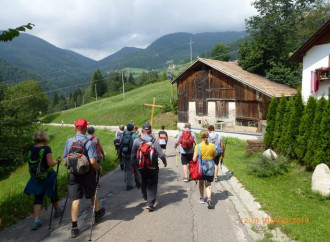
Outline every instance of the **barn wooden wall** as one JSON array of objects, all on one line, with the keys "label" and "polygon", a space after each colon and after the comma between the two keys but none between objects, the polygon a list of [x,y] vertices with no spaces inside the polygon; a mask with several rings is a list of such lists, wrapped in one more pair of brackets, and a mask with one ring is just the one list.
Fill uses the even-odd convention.
[{"label": "barn wooden wall", "polygon": [[208,101],[214,101],[216,104],[216,116],[219,118],[228,118],[228,102],[236,102],[236,120],[241,121],[257,121],[262,119],[266,119],[267,110],[270,102],[270,97],[264,95],[253,89],[218,71],[213,69],[208,66],[201,63],[198,63],[182,74],[177,84],[178,92],[178,122],[188,122],[188,102],[195,102],[196,106],[196,115],[201,116],[207,115],[208,106],[207,105]]}]

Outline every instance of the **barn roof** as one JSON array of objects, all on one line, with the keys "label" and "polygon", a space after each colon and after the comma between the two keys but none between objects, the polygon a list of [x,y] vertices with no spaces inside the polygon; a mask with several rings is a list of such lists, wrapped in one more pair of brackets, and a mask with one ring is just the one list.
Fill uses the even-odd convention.
[{"label": "barn roof", "polygon": [[286,60],[286,62],[290,61],[295,62],[302,62],[304,56],[306,52],[314,46],[317,45],[326,43],[330,43],[330,19],[313,35],[297,50],[294,53],[291,57]]},{"label": "barn roof", "polygon": [[274,82],[264,77],[249,72],[244,70],[235,62],[226,62],[215,60],[199,58],[175,79],[171,82],[173,83],[177,82],[183,78],[183,73],[184,73],[194,66],[199,63],[203,63],[220,72],[258,91],[270,97],[281,97],[283,93],[283,95],[287,97],[289,96],[293,96],[297,94],[296,90],[285,85]]}]

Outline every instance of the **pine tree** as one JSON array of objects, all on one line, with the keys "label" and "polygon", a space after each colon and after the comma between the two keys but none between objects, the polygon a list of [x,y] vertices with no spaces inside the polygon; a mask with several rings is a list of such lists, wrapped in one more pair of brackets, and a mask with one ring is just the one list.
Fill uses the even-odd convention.
[{"label": "pine tree", "polygon": [[295,158],[295,154],[294,151],[296,147],[297,144],[296,139],[299,133],[299,127],[304,111],[304,106],[301,94],[301,91],[298,91],[298,93],[294,100],[293,106],[292,109],[290,116],[288,127],[285,139],[285,145],[286,149],[285,153],[291,158]]},{"label": "pine tree", "polygon": [[317,108],[315,113],[315,117],[313,123],[311,134],[308,140],[307,152],[305,158],[305,162],[308,167],[309,168],[313,168],[316,162],[314,160],[315,153],[318,148],[319,145],[321,145],[320,138],[321,134],[321,130],[320,126],[322,121],[323,115],[327,105],[327,102],[324,97],[322,97],[318,100],[317,104]]},{"label": "pine tree", "polygon": [[[93,74],[93,75],[90,87],[92,92],[92,95],[95,96],[103,96],[107,91],[107,84],[104,77],[99,69],[97,69]],[[96,90],[97,93],[95,93],[95,88]]]},{"label": "pine tree", "polygon": [[325,109],[320,127],[320,131],[319,144],[317,148],[317,150],[315,150],[314,161],[313,159],[312,166],[314,167],[319,164],[321,163],[325,163],[326,164],[330,167],[330,100],[328,100],[326,109]]},{"label": "pine tree", "polygon": [[278,144],[275,150],[279,153],[284,153],[286,149],[285,144],[285,139],[288,128],[288,125],[290,118],[293,105],[294,99],[291,97],[287,103],[284,114],[282,124],[282,129],[279,140]]},{"label": "pine tree", "polygon": [[283,95],[280,100],[277,108],[276,115],[276,119],[274,131],[274,135],[272,143],[272,145],[271,145],[273,149],[276,149],[277,146],[280,138],[283,124],[283,120],[287,103],[287,100],[285,96]]},{"label": "pine tree", "polygon": [[310,96],[307,103],[304,114],[301,120],[301,122],[299,128],[299,134],[297,138],[297,145],[295,151],[296,157],[302,162],[306,153],[307,149],[308,140],[310,136],[311,132],[311,129],[315,115],[315,113],[317,105],[315,98],[312,96]]},{"label": "pine tree", "polygon": [[274,136],[274,131],[276,119],[276,113],[278,102],[276,97],[273,97],[269,106],[266,119],[267,119],[266,134],[265,133],[264,143],[267,148],[270,147]]}]

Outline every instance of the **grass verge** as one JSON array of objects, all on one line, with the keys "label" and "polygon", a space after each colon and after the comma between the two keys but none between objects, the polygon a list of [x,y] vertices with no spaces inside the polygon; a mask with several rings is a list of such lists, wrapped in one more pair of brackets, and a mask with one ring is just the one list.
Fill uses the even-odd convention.
[{"label": "grass verge", "polygon": [[311,179],[312,173],[307,172],[298,165],[293,163],[289,166],[289,171],[279,176],[267,177],[263,178],[248,174],[248,167],[250,163],[259,159],[258,153],[250,156],[246,154],[246,142],[236,139],[229,138],[226,151],[225,164],[228,168],[240,181],[243,185],[255,198],[262,206],[263,210],[270,214],[273,220],[276,219],[275,226],[278,226],[294,240],[303,241],[329,241],[330,236],[330,232],[328,223],[330,215],[330,199],[322,197],[316,194],[311,191]]},{"label": "grass verge", "polygon": [[[23,193],[25,187],[30,177],[27,163],[17,169],[6,179],[0,181],[1,192],[0,195],[0,213],[2,220],[2,228],[9,226],[21,219],[24,218],[33,212],[32,208],[33,204],[33,196],[29,196]],[[39,128],[46,131],[50,138],[49,146],[52,148],[52,154],[54,159],[59,156],[61,157],[67,139],[75,134],[73,128],[59,127],[42,126]],[[114,133],[107,130],[96,130],[95,135],[99,138],[106,155],[106,160],[102,162],[103,174],[115,168],[119,163],[115,161],[116,157],[113,144]],[[67,188],[67,170],[61,163],[59,170],[58,178],[59,186],[59,193],[60,197],[66,196]]]}]

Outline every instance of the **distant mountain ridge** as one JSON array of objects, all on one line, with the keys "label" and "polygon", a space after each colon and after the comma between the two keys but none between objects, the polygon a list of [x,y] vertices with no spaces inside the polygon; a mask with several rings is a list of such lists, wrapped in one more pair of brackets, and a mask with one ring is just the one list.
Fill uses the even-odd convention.
[{"label": "distant mountain ridge", "polygon": [[[238,32],[229,32],[201,33],[196,34],[186,33],[176,33],[164,35],[153,42],[145,49],[141,49],[133,47],[125,47],[113,54],[108,56],[100,61],[96,61],[72,51],[59,48],[35,36],[23,33],[12,41],[8,42],[0,42],[0,57],[10,64],[11,68],[23,69],[38,76],[38,79],[45,79],[54,86],[58,88],[62,88],[66,86],[74,85],[78,88],[80,83],[86,83],[91,80],[93,71],[99,68],[103,71],[108,71],[119,70],[128,67],[132,67],[147,69],[162,69],[166,67],[166,62],[170,60],[177,62],[181,60],[188,60],[190,57],[190,48],[189,44],[190,38],[193,42],[192,49],[192,55],[194,59],[203,52],[211,50],[215,44],[220,43],[229,44],[247,36],[244,31]],[[6,62],[0,62],[0,70],[3,76],[4,81],[16,78],[14,74],[3,71],[9,66],[4,64]]]}]

